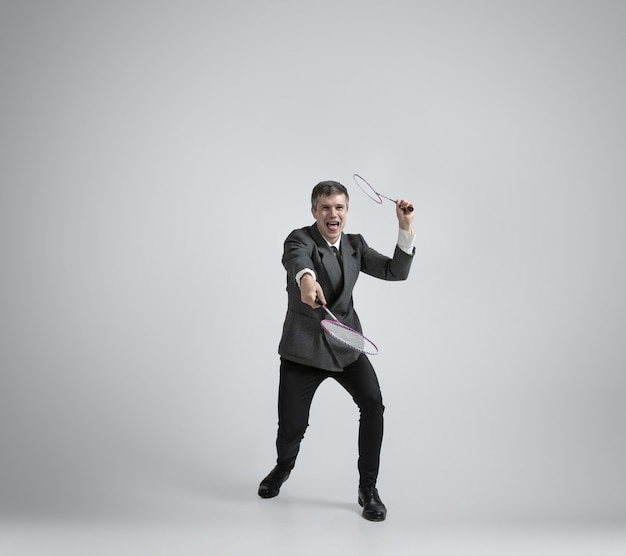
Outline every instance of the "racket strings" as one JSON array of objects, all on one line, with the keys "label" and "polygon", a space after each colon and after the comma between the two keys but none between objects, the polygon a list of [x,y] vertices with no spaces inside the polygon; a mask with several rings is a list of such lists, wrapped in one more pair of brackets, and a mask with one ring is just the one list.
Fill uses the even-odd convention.
[{"label": "racket strings", "polygon": [[325,331],[333,338],[355,350],[369,354],[375,354],[378,352],[378,348],[370,341],[358,332],[344,325],[339,322],[326,320],[322,324]]}]

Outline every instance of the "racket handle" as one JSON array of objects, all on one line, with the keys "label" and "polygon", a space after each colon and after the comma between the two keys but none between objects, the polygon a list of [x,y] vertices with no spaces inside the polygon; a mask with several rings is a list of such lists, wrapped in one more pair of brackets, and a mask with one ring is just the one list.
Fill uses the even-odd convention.
[{"label": "racket handle", "polygon": [[321,306],[332,319],[338,322],[339,322],[339,320],[328,308],[325,304],[321,303],[322,302],[318,299],[316,299],[316,303]]},{"label": "racket handle", "polygon": [[[404,209],[402,209],[405,213],[414,211],[414,207],[410,205]],[[395,205],[397,202],[397,200],[395,200],[380,194],[377,194],[380,196],[388,200],[393,202]]]},{"label": "racket handle", "polygon": [[[408,206],[402,209],[404,213],[409,213],[414,211],[414,207],[411,205]],[[397,203],[397,201],[394,201],[394,203]]]}]

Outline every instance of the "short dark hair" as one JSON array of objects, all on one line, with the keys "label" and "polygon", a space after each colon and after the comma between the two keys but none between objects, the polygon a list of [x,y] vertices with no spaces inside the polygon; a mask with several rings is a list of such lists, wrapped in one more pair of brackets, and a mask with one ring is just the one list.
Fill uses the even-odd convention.
[{"label": "short dark hair", "polygon": [[339,182],[328,180],[319,183],[314,187],[311,196],[311,201],[312,209],[317,210],[317,202],[320,197],[323,197],[338,194],[344,194],[346,199],[346,205],[349,201],[349,196],[347,188]]}]

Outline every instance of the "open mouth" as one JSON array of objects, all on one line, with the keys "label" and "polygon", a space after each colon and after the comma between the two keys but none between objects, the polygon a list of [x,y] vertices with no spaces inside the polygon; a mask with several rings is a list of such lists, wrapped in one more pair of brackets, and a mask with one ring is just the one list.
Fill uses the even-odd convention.
[{"label": "open mouth", "polygon": [[339,231],[340,227],[340,223],[338,222],[327,222],[326,226],[331,232],[335,232]]}]

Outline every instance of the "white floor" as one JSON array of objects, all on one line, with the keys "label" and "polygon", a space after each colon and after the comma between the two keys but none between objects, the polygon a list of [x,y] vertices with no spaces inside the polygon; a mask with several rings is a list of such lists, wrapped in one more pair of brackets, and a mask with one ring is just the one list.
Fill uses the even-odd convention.
[{"label": "white floor", "polygon": [[285,485],[279,497],[264,501],[256,496],[256,484],[212,486],[209,493],[200,487],[193,496],[188,492],[153,493],[153,505],[147,498],[119,513],[91,512],[82,516],[75,512],[56,515],[5,518],[0,525],[0,554],[8,556],[113,556],[277,555],[281,556],[357,554],[361,555],[506,556],[623,556],[626,552],[626,529],[618,527],[565,524],[499,522],[493,519],[483,521],[428,515],[424,510],[411,504],[411,497],[401,492],[381,492],[389,510],[388,519],[381,523],[371,523],[362,519],[353,491],[307,487],[302,480]]}]

